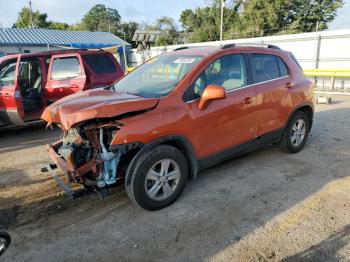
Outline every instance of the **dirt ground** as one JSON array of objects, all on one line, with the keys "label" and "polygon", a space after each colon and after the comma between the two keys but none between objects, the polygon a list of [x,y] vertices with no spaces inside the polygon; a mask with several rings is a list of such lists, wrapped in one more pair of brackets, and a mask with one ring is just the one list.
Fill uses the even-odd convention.
[{"label": "dirt ground", "polygon": [[44,145],[60,136],[58,130],[46,131],[42,124],[23,129],[6,129],[0,131],[0,223],[12,236],[13,244],[1,259],[7,261],[236,261],[350,261],[350,97],[337,96],[332,105],[318,105],[313,128],[305,149],[297,154],[287,154],[274,147],[265,148],[215,166],[201,173],[195,181],[190,181],[182,195],[171,207],[155,212],[141,210],[129,201],[123,188],[117,189],[106,200],[100,200],[97,195],[90,195],[74,200],[67,199],[49,175],[40,173],[40,167],[49,161]]}]

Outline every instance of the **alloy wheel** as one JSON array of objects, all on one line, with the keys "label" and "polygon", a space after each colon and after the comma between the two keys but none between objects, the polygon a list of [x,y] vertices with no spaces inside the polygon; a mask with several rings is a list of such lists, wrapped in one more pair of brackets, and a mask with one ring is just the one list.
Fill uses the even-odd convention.
[{"label": "alloy wheel", "polygon": [[181,172],[179,167],[177,163],[171,159],[162,159],[157,162],[151,167],[147,173],[145,180],[145,189],[148,196],[153,200],[159,201],[164,200],[168,198],[173,195],[177,188],[181,177]]}]

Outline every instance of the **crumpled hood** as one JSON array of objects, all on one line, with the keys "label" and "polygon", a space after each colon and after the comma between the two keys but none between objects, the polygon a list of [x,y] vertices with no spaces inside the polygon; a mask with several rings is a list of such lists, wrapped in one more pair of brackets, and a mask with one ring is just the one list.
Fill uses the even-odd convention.
[{"label": "crumpled hood", "polygon": [[129,94],[119,93],[113,91],[101,89],[92,89],[67,96],[57,101],[46,108],[40,118],[50,123],[58,123],[64,130],[68,130],[75,124],[88,120],[96,118],[105,118],[114,117],[126,113],[149,109],[155,107],[160,99],[153,98],[149,99]]}]

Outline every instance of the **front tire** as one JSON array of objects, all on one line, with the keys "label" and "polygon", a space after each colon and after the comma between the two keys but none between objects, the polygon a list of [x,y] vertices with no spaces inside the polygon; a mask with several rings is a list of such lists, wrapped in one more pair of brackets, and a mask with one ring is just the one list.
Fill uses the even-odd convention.
[{"label": "front tire", "polygon": [[309,120],[306,114],[301,111],[297,111],[290,120],[281,138],[280,144],[280,148],[287,152],[292,153],[296,153],[300,151],[305,145],[310,129],[310,125]]},{"label": "front tire", "polygon": [[172,204],[179,196],[183,190],[188,179],[188,166],[187,161],[182,152],[171,146],[165,145],[161,145],[154,148],[154,149],[144,153],[137,161],[133,170],[130,170],[131,180],[130,184],[126,184],[126,190],[130,199],[139,206],[148,210],[158,210]]}]

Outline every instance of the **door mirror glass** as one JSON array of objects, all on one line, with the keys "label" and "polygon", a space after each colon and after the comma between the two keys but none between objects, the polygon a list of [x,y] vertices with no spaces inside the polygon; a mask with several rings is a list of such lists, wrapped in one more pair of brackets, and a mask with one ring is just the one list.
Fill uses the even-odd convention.
[{"label": "door mirror glass", "polygon": [[200,99],[199,104],[199,109],[201,110],[205,109],[205,108],[209,101],[213,100],[226,98],[226,93],[225,88],[217,85],[211,84],[204,89],[204,90]]}]

